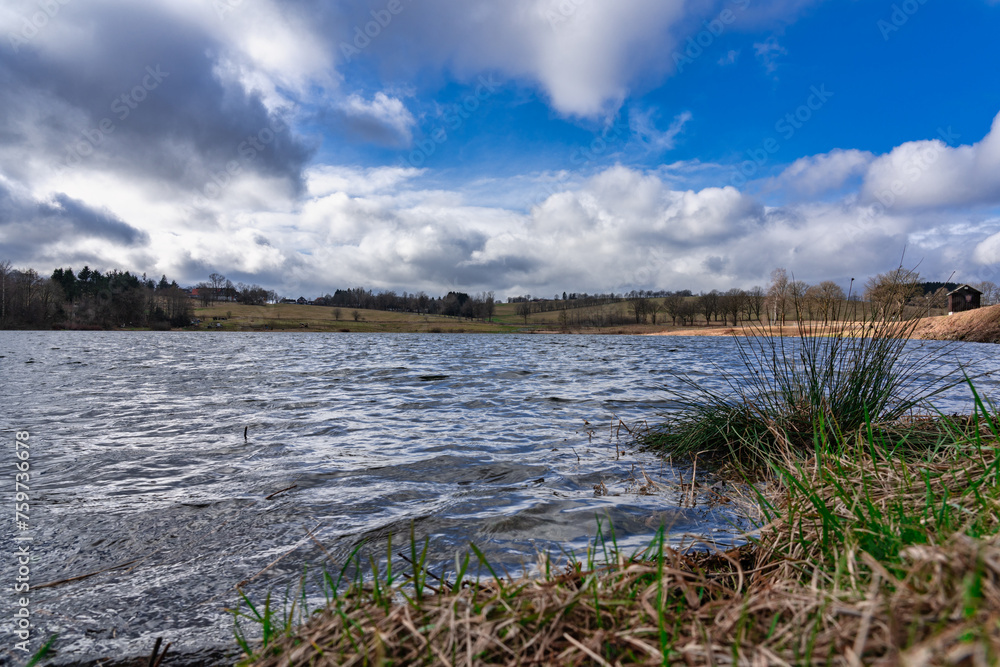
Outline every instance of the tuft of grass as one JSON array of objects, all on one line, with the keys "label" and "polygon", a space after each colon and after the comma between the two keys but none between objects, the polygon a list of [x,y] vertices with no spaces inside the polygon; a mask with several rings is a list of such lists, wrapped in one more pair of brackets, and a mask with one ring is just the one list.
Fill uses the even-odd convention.
[{"label": "tuft of grass", "polygon": [[31,658],[25,665],[25,667],[33,667],[36,665],[41,664],[41,661],[52,651],[58,635],[52,635],[46,642]]},{"label": "tuft of grass", "polygon": [[740,373],[719,369],[726,385],[723,391],[707,390],[690,376],[677,376],[684,389],[673,393],[679,409],[642,438],[646,446],[681,457],[699,455],[735,466],[745,474],[758,473],[777,461],[793,460],[811,452],[819,444],[835,446],[860,428],[910,447],[933,448],[950,435],[936,430],[937,420],[912,418],[914,414],[933,414],[932,398],[966,381],[965,369],[955,361],[949,346],[929,346],[923,350],[906,350],[921,317],[917,310],[908,315],[884,310],[866,311],[861,321],[844,321],[839,315],[832,325],[821,327],[813,322],[798,322],[798,336],[784,336],[781,328],[771,323],[752,324],[748,336],[733,336],[742,368]]}]

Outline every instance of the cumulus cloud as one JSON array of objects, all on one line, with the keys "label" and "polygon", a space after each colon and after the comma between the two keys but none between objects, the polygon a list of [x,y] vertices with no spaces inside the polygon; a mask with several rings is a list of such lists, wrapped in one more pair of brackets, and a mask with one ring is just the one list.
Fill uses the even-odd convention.
[{"label": "cumulus cloud", "polygon": [[[155,181],[160,189],[181,193],[198,191],[233,160],[241,161],[240,169],[286,179],[291,187],[299,187],[301,170],[312,151],[290,132],[274,130],[287,127],[282,106],[269,106],[264,84],[256,87],[249,81],[289,82],[295,73],[279,76],[278,66],[246,57],[219,33],[218,18],[190,8],[183,16],[167,3],[61,3],[59,13],[15,54],[7,49],[0,50],[0,76],[5,92],[5,103],[0,106],[0,124],[12,129],[0,146],[0,171],[25,183],[35,183],[51,175],[55,167],[68,171],[106,172],[127,175],[130,179]],[[247,161],[239,148],[251,138],[263,146]],[[274,26],[279,41],[284,33],[278,21]]]},{"label": "cumulus cloud", "polygon": [[340,120],[347,134],[363,140],[386,146],[402,148],[410,146],[412,139],[412,132],[417,121],[400,99],[389,96],[382,92],[377,92],[371,101],[367,100],[358,94],[351,94],[341,103],[334,113],[334,117]]},{"label": "cumulus cloud", "polygon": [[[878,225],[858,225],[858,210],[843,204],[811,204],[769,209],[732,187],[677,190],[657,174],[618,165],[548,196],[528,212],[470,205],[462,191],[421,190],[418,175],[343,168],[327,175],[326,185],[302,207],[293,233],[280,224],[280,217],[264,232],[275,248],[310,247],[310,255],[296,257],[294,276],[315,293],[353,284],[441,293],[447,289],[496,289],[500,294],[547,293],[564,289],[592,291],[624,291],[641,288],[721,288],[762,282],[774,266],[787,266],[803,280],[839,278],[893,261],[911,233],[924,223],[891,216]],[[391,188],[357,186],[369,178],[396,181]],[[332,190],[338,183],[354,193]]]},{"label": "cumulus cloud", "polygon": [[[249,203],[228,192],[212,211],[212,225],[194,225],[180,236],[172,232],[182,211],[159,211],[139,229],[97,209],[88,218],[66,201],[31,202],[36,219],[47,211],[61,227],[49,234],[70,234],[102,241],[105,248],[142,249],[146,233],[156,250],[156,267],[127,265],[193,283],[217,269],[234,279],[265,283],[286,294],[318,294],[351,285],[430,292],[496,290],[500,295],[658,288],[701,290],[764,283],[771,268],[784,266],[808,282],[867,275],[895,262],[905,244],[909,255],[924,260],[921,270],[929,276],[947,275],[962,262],[933,231],[942,229],[939,216],[891,211],[874,221],[864,221],[859,206],[849,200],[768,207],[732,187],[676,188],[660,173],[615,165],[583,181],[567,183],[528,211],[476,204],[465,190],[427,188],[420,170],[326,167],[310,170],[306,197],[271,197]],[[983,266],[996,260],[1000,248],[995,220],[973,228],[944,233],[978,244],[973,258]],[[0,213],[5,220],[17,217],[8,204]],[[47,256],[27,246],[25,258]],[[109,250],[102,255],[106,260],[120,256]]]},{"label": "cumulus cloud", "polygon": [[334,193],[343,193],[347,195],[368,195],[380,192],[392,191],[409,180],[423,173],[421,169],[397,167],[382,167],[362,169],[331,165],[321,165],[309,169],[306,175],[308,193],[314,197],[321,197]]},{"label": "cumulus cloud", "polygon": [[802,197],[811,197],[841,190],[848,181],[863,174],[874,158],[870,152],[853,149],[847,150],[836,149],[828,153],[800,158],[784,169],[780,175],[773,179],[769,186],[773,188],[781,188],[791,194]]},{"label": "cumulus cloud", "polygon": [[994,119],[989,133],[978,143],[953,146],[948,144],[956,138],[948,129],[942,129],[938,138],[904,143],[874,161],[866,173],[861,195],[865,202],[903,210],[965,206],[994,205],[1000,203],[1000,113]]},{"label": "cumulus cloud", "polygon": [[997,232],[976,245],[972,257],[978,264],[991,265],[995,267],[1000,264],[1000,232]]},{"label": "cumulus cloud", "polygon": [[[0,179],[0,246],[13,257],[31,258],[50,255],[58,249],[85,247],[113,247],[129,249],[142,247],[150,242],[146,233],[128,224],[109,211],[97,209],[63,194],[57,194],[47,201],[37,200],[27,193],[11,186]],[[95,245],[94,241],[104,242]]]},{"label": "cumulus cloud", "polygon": [[[449,68],[455,75],[470,79],[487,70],[538,85],[556,110],[566,115],[595,116],[611,114],[633,87],[649,85],[669,73],[673,62],[661,55],[673,45],[682,20],[688,15],[683,0],[622,0],[613,4],[601,2],[567,2],[563,0],[514,0],[500,3],[481,0],[427,0],[415,11],[409,4],[362,54],[379,63],[382,69],[405,81],[426,68]],[[361,9],[339,30],[343,40],[349,44],[354,27],[372,19]]]}]

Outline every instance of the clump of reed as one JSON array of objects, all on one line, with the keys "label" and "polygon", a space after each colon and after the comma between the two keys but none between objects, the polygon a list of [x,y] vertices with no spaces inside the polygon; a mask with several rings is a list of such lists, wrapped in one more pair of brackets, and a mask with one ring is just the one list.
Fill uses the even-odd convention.
[{"label": "clump of reed", "polygon": [[[471,665],[832,664],[996,664],[1000,659],[1000,431],[992,412],[977,398],[977,411],[966,422],[949,425],[952,441],[934,450],[910,450],[866,427],[834,446],[818,446],[813,455],[782,471],[759,498],[766,517],[747,545],[727,552],[677,552],[666,545],[661,531],[645,551],[625,555],[599,525],[597,541],[584,557],[557,567],[547,558],[539,558],[539,575],[514,579],[499,576],[476,548],[457,561],[451,577],[433,574],[424,549],[411,539],[408,568],[380,572],[373,562],[370,576],[344,581],[329,577],[331,599],[324,609],[305,616],[301,625],[273,621],[266,646],[248,650],[247,664],[270,667],[282,665]],[[486,581],[470,580],[470,559],[491,573]]]},{"label": "clump of reed", "polygon": [[733,337],[743,370],[719,369],[725,390],[713,392],[685,374],[676,376],[682,388],[671,393],[679,408],[642,438],[646,446],[680,457],[700,455],[733,466],[749,476],[769,468],[771,464],[809,454],[815,443],[814,433],[821,430],[826,442],[838,442],[859,428],[873,428],[887,436],[904,437],[911,446],[934,447],[947,433],[934,432],[932,421],[913,419],[914,414],[934,414],[932,398],[966,381],[965,370],[950,353],[954,346],[929,345],[921,349],[906,349],[921,318],[918,309],[897,308],[863,309],[862,320],[846,321],[846,312],[836,314],[831,324],[798,321],[796,336],[786,336],[782,327],[770,322],[752,323]]}]

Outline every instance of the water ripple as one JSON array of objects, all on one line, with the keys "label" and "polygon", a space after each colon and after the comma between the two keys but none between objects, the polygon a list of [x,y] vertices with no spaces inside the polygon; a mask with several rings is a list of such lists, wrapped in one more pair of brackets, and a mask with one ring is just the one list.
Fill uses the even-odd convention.
[{"label": "water ripple", "polygon": [[[31,430],[33,585],[80,575],[133,561],[129,566],[33,593],[37,636],[60,635],[58,663],[113,656],[149,654],[153,637],[163,635],[193,664],[218,647],[232,647],[232,620],[222,609],[239,601],[233,586],[247,579],[250,595],[295,584],[305,564],[323,564],[328,553],[343,559],[361,544],[379,557],[390,534],[431,538],[431,559],[447,564],[472,541],[500,564],[514,570],[533,559],[534,552],[583,547],[594,535],[597,517],[613,522],[620,545],[640,548],[662,525],[675,541],[710,535],[724,543],[737,538],[736,518],[722,509],[683,506],[675,483],[677,472],[645,454],[620,455],[612,439],[617,421],[655,420],[674,405],[662,388],[675,385],[672,372],[687,371],[704,387],[724,388],[720,370],[738,363],[732,341],[722,338],[698,338],[424,335],[59,332],[1,332],[0,347],[4,431]],[[625,481],[638,466],[664,485],[665,492],[650,497],[630,492]],[[944,397],[944,411],[966,409],[968,390]],[[994,347],[965,345],[963,356],[990,361]],[[605,484],[612,494],[595,498],[594,485]],[[324,545],[326,553],[305,537],[310,530]],[[292,548],[294,553],[253,578]]]}]

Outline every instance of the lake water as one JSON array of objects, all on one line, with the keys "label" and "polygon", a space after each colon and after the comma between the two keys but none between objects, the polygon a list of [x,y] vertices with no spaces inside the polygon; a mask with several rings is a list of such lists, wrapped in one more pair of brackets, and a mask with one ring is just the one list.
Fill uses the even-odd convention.
[{"label": "lake water", "polygon": [[[238,603],[237,584],[259,601],[269,589],[281,596],[298,581],[305,565],[321,567],[329,556],[340,562],[358,546],[383,556],[388,534],[397,546],[414,534],[431,539],[430,560],[437,572],[451,568],[456,552],[475,542],[494,563],[514,572],[531,564],[536,553],[583,549],[595,535],[597,516],[613,522],[620,545],[643,547],[661,525],[674,545],[738,543],[742,520],[730,506],[687,501],[677,482],[690,471],[670,467],[650,454],[623,451],[615,426],[652,421],[671,408],[663,386],[678,387],[671,373],[687,372],[705,386],[723,388],[719,368],[736,368],[735,344],[727,338],[377,334],[249,334],[78,332],[0,332],[0,395],[7,490],[14,489],[14,431],[30,431],[30,531],[5,530],[6,554],[16,552],[15,535],[32,535],[31,586],[102,572],[31,592],[32,642],[59,633],[57,663],[148,655],[157,636],[188,662],[227,663],[221,651],[234,649],[232,616],[224,610]],[[996,366],[995,346],[959,345],[957,357]],[[16,658],[10,612],[2,614],[0,660]],[[958,389],[938,400],[944,411],[968,410],[968,389]],[[15,558],[4,557],[4,609],[12,609]],[[636,492],[644,473],[661,486],[652,495]],[[996,383],[982,379],[978,388],[992,396]],[[594,495],[602,483],[609,494]]]}]

